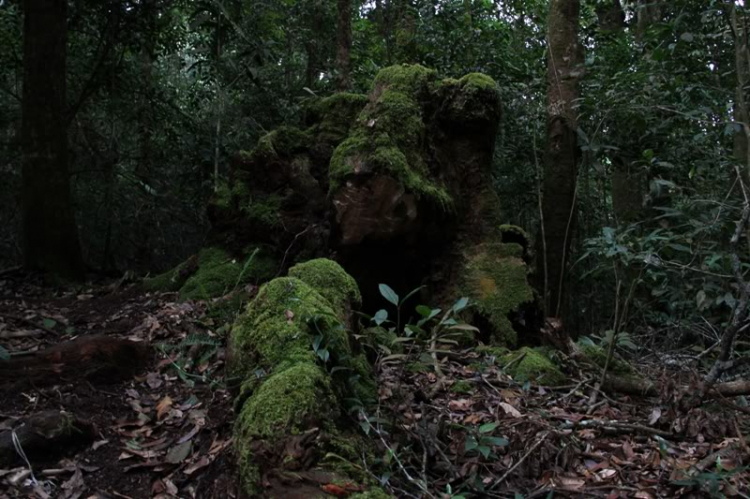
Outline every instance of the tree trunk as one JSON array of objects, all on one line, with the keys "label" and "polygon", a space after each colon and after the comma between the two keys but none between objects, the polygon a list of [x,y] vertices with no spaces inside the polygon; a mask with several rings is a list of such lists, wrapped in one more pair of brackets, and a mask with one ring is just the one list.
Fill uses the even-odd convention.
[{"label": "tree trunk", "polygon": [[662,16],[663,4],[662,6],[663,0],[638,0],[636,8],[636,42],[643,43],[646,32],[649,26],[659,21]]},{"label": "tree trunk", "polygon": [[352,31],[351,23],[352,11],[351,0],[338,0],[337,4],[338,10],[337,58],[336,56],[337,78],[337,89],[340,91],[348,91],[351,85],[350,77],[351,61]]},{"label": "tree trunk", "polygon": [[739,15],[733,2],[728,2],[727,6],[732,30],[734,36],[736,83],[734,109],[734,120],[737,126],[734,136],[733,150],[736,161],[741,166],[743,174],[743,181],[747,182],[750,177],[750,162],[748,144],[748,137],[750,133],[750,111],[748,107],[748,86],[750,82],[750,52],[748,48],[748,33],[747,20],[744,12]]},{"label": "tree trunk", "polygon": [[63,0],[24,0],[24,84],[22,108],[22,141],[23,145],[22,194],[24,257],[26,267],[51,272],[66,278],[82,278],[84,270],[71,196],[67,160],[66,87],[67,2]]},{"label": "tree trunk", "polygon": [[539,273],[544,275],[545,309],[549,315],[560,316],[562,309],[562,298],[565,292],[566,266],[575,216],[576,185],[579,154],[577,143],[577,126],[574,103],[579,93],[579,83],[582,73],[583,52],[578,40],[580,4],[578,0],[551,0],[548,21],[548,58],[547,141],[544,158],[543,207],[544,238],[543,251],[539,252]]}]

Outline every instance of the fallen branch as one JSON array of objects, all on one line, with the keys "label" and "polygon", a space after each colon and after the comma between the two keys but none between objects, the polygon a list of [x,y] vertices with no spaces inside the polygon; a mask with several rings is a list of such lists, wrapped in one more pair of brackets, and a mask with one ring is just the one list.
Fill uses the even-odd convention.
[{"label": "fallen branch", "polygon": [[[657,385],[649,380],[643,379],[628,378],[610,375],[607,378],[604,389],[630,395],[643,396],[659,396],[659,391]],[[710,398],[727,397],[734,397],[746,395],[750,395],[750,381],[739,380],[730,382],[716,384],[709,388],[705,388],[705,396]],[[684,386],[683,390],[686,392],[690,389]]]}]

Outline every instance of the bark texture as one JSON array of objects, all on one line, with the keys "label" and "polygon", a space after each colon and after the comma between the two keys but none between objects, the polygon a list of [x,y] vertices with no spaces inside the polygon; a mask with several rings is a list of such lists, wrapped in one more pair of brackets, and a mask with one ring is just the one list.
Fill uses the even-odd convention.
[{"label": "bark texture", "polygon": [[23,236],[25,265],[29,268],[51,272],[66,278],[81,278],[84,270],[71,197],[67,160],[66,76],[67,1],[63,0],[24,0],[24,41],[23,46],[24,68],[24,83],[21,132],[23,149],[22,185]]},{"label": "bark texture", "polygon": [[579,150],[577,143],[577,126],[575,102],[579,95],[579,83],[583,69],[583,50],[578,38],[580,6],[578,0],[551,0],[548,18],[548,56],[547,141],[544,158],[543,203],[543,243],[538,254],[540,259],[538,267],[543,278],[547,315],[559,316],[564,309],[563,299],[564,295],[568,255],[575,218],[576,183],[578,170]]},{"label": "bark texture", "polygon": [[351,24],[352,12],[351,0],[337,0],[337,6],[338,20],[337,43],[336,68],[338,72],[337,77],[337,87],[339,91],[347,91],[351,86],[350,74],[351,62],[352,30]]}]

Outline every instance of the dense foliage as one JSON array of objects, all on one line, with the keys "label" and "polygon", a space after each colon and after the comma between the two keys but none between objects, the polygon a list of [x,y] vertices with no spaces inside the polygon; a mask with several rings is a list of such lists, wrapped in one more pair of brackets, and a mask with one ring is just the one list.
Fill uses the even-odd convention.
[{"label": "dense foliage", "polygon": [[[229,158],[238,151],[251,149],[260,137],[278,125],[299,122],[301,103],[312,95],[329,95],[336,86],[336,2],[321,0],[270,2],[155,0],[71,0],[68,15],[68,105],[71,180],[85,260],[92,270],[150,272],[170,267],[201,247],[207,228],[204,210],[207,200],[228,173]],[[659,2],[659,13],[646,19],[644,2],[624,2],[621,20],[612,0],[582,2],[580,36],[586,52],[578,111],[578,135],[582,156],[576,194],[577,220],[573,236],[569,315],[580,332],[598,334],[612,327],[614,304],[629,301],[629,328],[674,328],[695,334],[697,324],[726,322],[737,299],[728,247],[743,200],[736,166],[746,179],[747,160],[736,156],[738,135],[744,133],[736,118],[737,48],[743,37],[733,29],[732,15],[744,20],[745,6],[717,0]],[[539,233],[539,197],[545,136],[546,0],[380,0],[353,3],[352,89],[362,92],[380,69],[393,63],[418,62],[450,78],[477,71],[490,75],[499,84],[504,110],[495,150],[495,186],[509,221],[523,226],[532,236]],[[23,13],[20,0],[0,3],[0,217],[0,263],[20,262],[18,199],[21,157],[18,133],[21,121]]]}]

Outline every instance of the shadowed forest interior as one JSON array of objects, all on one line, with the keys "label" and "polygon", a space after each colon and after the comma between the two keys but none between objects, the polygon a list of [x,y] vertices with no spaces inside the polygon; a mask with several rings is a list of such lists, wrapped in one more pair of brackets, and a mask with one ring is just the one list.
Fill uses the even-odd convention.
[{"label": "shadowed forest interior", "polygon": [[750,497],[750,187],[750,9],[737,0],[0,0],[0,401],[0,497],[77,498],[326,498],[743,497]]}]

